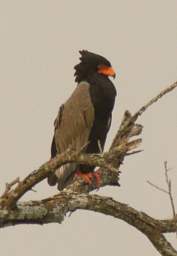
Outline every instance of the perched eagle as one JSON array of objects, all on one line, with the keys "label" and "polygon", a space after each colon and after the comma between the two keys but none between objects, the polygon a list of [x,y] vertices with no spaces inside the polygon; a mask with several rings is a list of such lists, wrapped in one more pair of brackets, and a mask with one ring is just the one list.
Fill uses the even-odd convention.
[{"label": "perched eagle", "polygon": [[[112,111],[114,106],[116,94],[116,90],[113,84],[109,78],[109,76],[115,77],[115,72],[112,67],[110,62],[105,58],[99,55],[93,53],[86,50],[83,50],[79,52],[81,56],[79,64],[75,66],[75,81],[78,83],[76,88],[70,97],[60,108],[56,119],[54,123],[55,130],[51,148],[51,155],[52,159],[57,153],[63,153],[70,145],[77,150],[82,148],[85,153],[98,153],[105,148],[104,147],[107,134],[111,125]],[[73,177],[75,173],[83,178],[85,182],[90,183],[94,175],[98,183],[99,176],[95,174],[94,170],[95,166],[80,165],[72,163],[65,165],[58,169],[55,173],[48,176],[48,181],[49,185],[54,185],[58,183],[58,190],[63,190],[68,183]]]}]

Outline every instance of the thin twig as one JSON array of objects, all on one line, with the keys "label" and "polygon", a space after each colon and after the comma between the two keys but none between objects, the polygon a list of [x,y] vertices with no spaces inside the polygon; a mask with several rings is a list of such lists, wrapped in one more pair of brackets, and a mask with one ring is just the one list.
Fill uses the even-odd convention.
[{"label": "thin twig", "polygon": [[168,93],[170,92],[177,87],[177,82],[174,83],[160,92],[158,95],[153,98],[146,104],[137,111],[133,117],[137,116],[135,117],[137,117],[141,115],[143,115],[141,114],[147,110],[147,108],[148,108],[162,97]]},{"label": "thin twig", "polygon": [[135,154],[143,152],[143,150],[137,150],[130,152],[126,153],[126,156],[134,155]]},{"label": "thin twig", "polygon": [[170,179],[169,178],[168,174],[169,170],[168,168],[167,161],[165,161],[164,164],[165,173],[165,177],[166,183],[168,187],[168,192],[169,196],[172,209],[173,216],[174,218],[176,214],[174,202],[172,192],[172,184]]},{"label": "thin twig", "polygon": [[172,208],[173,218],[177,217],[176,216],[176,213],[175,206],[172,193],[172,187],[171,180],[169,178],[168,174],[169,170],[167,165],[167,161],[164,162],[165,176],[165,180],[167,185],[167,189],[169,190],[165,190],[165,189],[158,186],[149,181],[147,181],[147,183],[158,190],[167,194],[168,194],[168,195],[170,199],[170,203]]},{"label": "thin twig", "polygon": [[165,177],[166,183],[168,185],[169,181],[168,174],[168,170],[169,172],[167,165],[167,161],[164,161]]},{"label": "thin twig", "polygon": [[147,183],[158,190],[167,194],[168,194],[170,193],[166,190],[158,186],[147,180]]},{"label": "thin twig", "polygon": [[7,183],[5,185],[5,190],[3,194],[3,197],[5,195],[11,190],[12,186],[16,185],[14,184],[19,184],[20,182],[20,178],[18,177],[16,178],[12,181],[13,182]]},{"label": "thin twig", "polygon": [[[143,106],[132,116],[130,112],[128,111],[125,112],[124,115],[121,125],[112,143],[111,148],[114,148],[119,142],[123,137],[128,137],[131,133],[131,132],[135,125],[135,122],[138,118],[140,116],[153,104],[156,102],[165,95],[170,92],[177,87],[177,82],[174,83],[163,90],[156,96],[149,101]],[[142,130],[142,127],[141,128]]]}]

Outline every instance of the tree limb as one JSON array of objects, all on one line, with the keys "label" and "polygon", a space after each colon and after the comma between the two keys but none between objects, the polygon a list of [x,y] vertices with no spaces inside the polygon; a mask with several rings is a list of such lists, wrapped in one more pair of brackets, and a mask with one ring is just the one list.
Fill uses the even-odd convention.
[{"label": "tree limb", "polygon": [[165,256],[172,256],[177,255],[177,253],[171,245],[166,239],[162,233],[177,232],[177,218],[175,214],[174,218],[170,220],[157,220],[143,213],[136,210],[125,204],[117,202],[111,198],[103,197],[95,195],[84,194],[97,188],[96,184],[86,185],[80,178],[74,178],[72,182],[62,192],[55,196],[41,201],[34,201],[19,203],[18,200],[35,185],[46,178],[52,172],[62,165],[71,162],[76,162],[82,164],[94,165],[100,167],[101,177],[101,181],[100,186],[111,185],[118,185],[118,181],[120,172],[119,169],[125,157],[126,156],[140,152],[139,150],[135,150],[141,142],[141,138],[133,139],[132,137],[140,135],[143,127],[135,122],[144,111],[163,96],[177,87],[177,82],[176,82],[164,90],[142,107],[133,115],[126,111],[123,118],[119,129],[108,152],[97,154],[86,154],[69,149],[65,152],[48,161],[37,170],[28,175],[24,180],[18,182],[15,188],[11,189],[17,182],[11,182],[9,186],[6,186],[6,191],[0,198],[0,226],[2,227],[24,223],[37,224],[41,224],[54,222],[61,223],[67,213],[80,209],[89,210],[98,212],[109,215],[122,220],[133,226],[143,233],[152,243],[161,254]]},{"label": "tree limb", "polygon": [[41,201],[31,201],[22,203],[18,203],[17,209],[11,210],[0,210],[0,227],[2,227],[20,224],[37,224],[58,223],[62,223],[66,216],[68,212],[73,212],[79,209],[85,210],[89,210],[105,214],[120,219],[133,226],[144,234],[152,243],[155,247],[162,255],[167,256],[172,256],[177,255],[177,253],[171,245],[166,239],[163,234],[167,231],[169,232],[173,232],[177,230],[177,222],[174,226],[174,220],[157,220],[153,218],[142,212],[138,211],[131,207],[126,204],[118,202],[109,197],[105,197],[97,195],[82,194],[71,192],[61,192],[61,193],[51,198],[46,199]]}]

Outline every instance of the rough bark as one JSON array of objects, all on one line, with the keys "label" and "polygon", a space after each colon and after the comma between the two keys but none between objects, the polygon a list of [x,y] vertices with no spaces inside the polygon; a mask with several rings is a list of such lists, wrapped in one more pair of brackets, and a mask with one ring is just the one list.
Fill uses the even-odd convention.
[{"label": "rough bark", "polygon": [[74,149],[70,149],[45,163],[39,169],[34,171],[21,181],[18,178],[6,185],[5,191],[0,198],[0,227],[4,227],[12,225],[23,224],[33,224],[60,223],[63,221],[67,213],[75,211],[79,209],[93,211],[112,216],[122,220],[133,226],[144,234],[151,242],[161,255],[170,256],[177,255],[176,251],[166,239],[163,234],[171,232],[177,232],[177,216],[175,215],[173,219],[159,220],[153,218],[144,213],[137,210],[123,203],[117,202],[111,198],[95,195],[90,195],[89,192],[97,188],[95,183],[87,185],[79,178],[74,178],[72,182],[61,192],[53,197],[38,201],[19,202],[19,200],[25,193],[33,188],[37,184],[46,178],[50,172],[54,172],[57,168],[66,163],[73,162],[98,166],[101,177],[100,187],[108,185],[119,186],[118,182],[120,174],[119,169],[126,156],[140,152],[142,151],[136,149],[141,142],[141,138],[132,138],[140,135],[142,131],[142,126],[136,123],[137,119],[146,109],[163,96],[177,87],[177,82],[176,82],[161,92],[140,109],[133,116],[126,110],[120,126],[111,146],[109,151],[102,154],[93,154],[89,155],[74,151]]},{"label": "rough bark", "polygon": [[17,208],[13,210],[0,210],[0,227],[3,227],[20,224],[37,224],[58,223],[62,223],[66,217],[67,213],[73,212],[79,209],[86,210],[94,211],[120,219],[133,226],[144,234],[152,243],[157,250],[163,255],[171,256],[172,255],[177,255],[177,253],[170,243],[166,239],[162,233],[177,231],[177,222],[175,219],[167,220],[158,220],[151,217],[146,214],[135,209],[131,207],[126,204],[118,202],[109,197],[105,197],[97,195],[93,195],[76,193],[66,191],[68,192],[62,192],[59,194],[50,198],[40,201],[33,201],[18,203]]}]

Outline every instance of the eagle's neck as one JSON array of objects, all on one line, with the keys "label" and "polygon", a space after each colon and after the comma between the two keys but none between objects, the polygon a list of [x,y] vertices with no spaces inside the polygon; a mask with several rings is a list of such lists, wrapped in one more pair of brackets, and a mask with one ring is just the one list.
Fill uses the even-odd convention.
[{"label": "eagle's neck", "polygon": [[99,115],[104,115],[106,116],[110,114],[111,113],[114,106],[115,98],[117,93],[115,87],[112,82],[109,78],[103,75],[96,73],[93,75],[88,77],[87,81],[90,85],[90,94],[92,102],[94,106],[95,112]]}]

